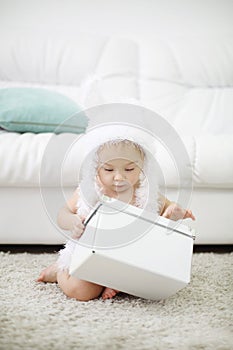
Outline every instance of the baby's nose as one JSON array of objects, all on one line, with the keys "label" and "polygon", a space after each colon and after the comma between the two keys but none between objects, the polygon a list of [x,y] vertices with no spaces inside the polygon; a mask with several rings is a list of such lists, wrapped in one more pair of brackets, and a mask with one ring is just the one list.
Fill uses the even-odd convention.
[{"label": "baby's nose", "polygon": [[115,173],[114,179],[117,180],[122,180],[124,177],[122,173],[118,171]]}]

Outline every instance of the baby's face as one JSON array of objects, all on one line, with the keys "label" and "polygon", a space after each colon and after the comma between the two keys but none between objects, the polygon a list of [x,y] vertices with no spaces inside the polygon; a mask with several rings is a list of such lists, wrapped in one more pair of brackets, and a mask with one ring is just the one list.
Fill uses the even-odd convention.
[{"label": "baby's face", "polygon": [[143,157],[139,150],[130,145],[121,143],[116,145],[106,146],[98,152],[99,160],[98,177],[106,195],[112,196],[116,196],[130,190],[132,192],[138,186],[139,182],[139,177],[143,164]]}]

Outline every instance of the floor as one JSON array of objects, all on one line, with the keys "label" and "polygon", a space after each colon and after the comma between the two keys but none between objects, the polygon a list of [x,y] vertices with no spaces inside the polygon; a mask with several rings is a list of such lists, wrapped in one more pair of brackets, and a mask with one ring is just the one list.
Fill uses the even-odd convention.
[{"label": "floor", "polygon": [[[0,245],[0,251],[14,253],[22,253],[24,252],[37,254],[44,253],[49,253],[56,252],[63,248],[63,246],[61,245]],[[194,253],[209,252],[220,253],[218,254],[225,253],[229,253],[233,251],[233,245],[194,245]]]},{"label": "floor", "polygon": [[[66,297],[56,283],[39,283],[35,281],[42,269],[55,261],[53,252],[58,250],[60,246],[5,246],[0,248],[17,254],[11,254],[0,252],[0,297],[1,303],[0,322],[1,326],[0,337],[0,349],[15,350],[33,349],[38,350],[84,349],[107,350],[169,350],[226,350],[232,349],[232,322],[233,318],[232,289],[232,277],[233,253],[225,253],[233,247],[213,246],[195,247],[195,251],[200,250],[206,253],[195,253],[192,258],[192,267],[190,283],[176,293],[165,299],[157,300],[145,299],[124,293],[119,293],[114,299],[105,301],[101,298],[85,302]],[[45,254],[45,249],[52,252]]]}]

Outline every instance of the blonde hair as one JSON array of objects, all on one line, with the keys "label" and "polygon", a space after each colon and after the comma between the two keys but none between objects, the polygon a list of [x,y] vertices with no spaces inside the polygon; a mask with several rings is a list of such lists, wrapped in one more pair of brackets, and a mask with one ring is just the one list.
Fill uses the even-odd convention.
[{"label": "blonde hair", "polygon": [[97,156],[105,147],[109,148],[112,146],[117,146],[121,144],[126,145],[124,146],[129,146],[133,148],[139,152],[142,160],[144,160],[145,154],[144,150],[143,149],[140,145],[133,141],[126,139],[116,139],[114,140],[106,141],[106,142],[100,145],[96,153],[97,153]]}]

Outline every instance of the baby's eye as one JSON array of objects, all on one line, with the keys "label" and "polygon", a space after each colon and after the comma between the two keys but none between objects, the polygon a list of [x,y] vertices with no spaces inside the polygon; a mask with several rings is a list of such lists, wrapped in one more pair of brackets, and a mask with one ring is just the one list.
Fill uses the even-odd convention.
[{"label": "baby's eye", "polygon": [[114,170],[112,169],[104,168],[105,171],[112,172]]},{"label": "baby's eye", "polygon": [[134,168],[130,168],[128,169],[124,169],[129,172],[134,170]]}]

